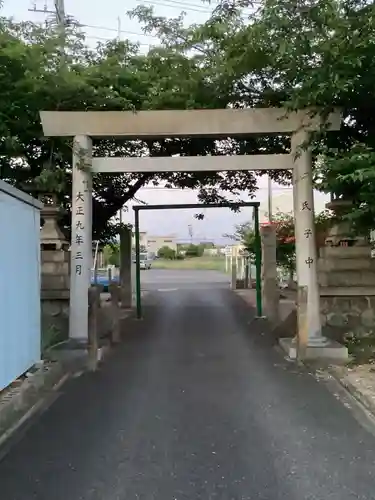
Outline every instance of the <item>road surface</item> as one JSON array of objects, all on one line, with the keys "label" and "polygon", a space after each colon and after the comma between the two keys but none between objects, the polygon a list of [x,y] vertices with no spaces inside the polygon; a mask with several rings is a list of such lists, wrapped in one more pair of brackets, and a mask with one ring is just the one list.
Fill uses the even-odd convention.
[{"label": "road surface", "polygon": [[147,295],[144,320],[128,323],[126,340],[106,361],[98,373],[83,375],[65,385],[60,396],[49,409],[38,418],[0,463],[0,500],[187,500],[362,500],[375,498],[375,438],[355,419],[351,410],[346,407],[324,386],[305,371],[286,361],[257,324],[251,322],[251,315],[239,299],[222,286],[205,288],[204,281],[195,288],[183,285],[181,278],[164,288],[178,288],[172,291],[154,291]]},{"label": "road surface", "polygon": [[168,270],[153,269],[145,271],[141,271],[141,288],[144,290],[162,290],[168,288],[189,289],[194,288],[207,288],[207,289],[220,287],[227,288],[229,287],[230,279],[229,275],[217,271],[211,270],[204,271],[200,270]]}]

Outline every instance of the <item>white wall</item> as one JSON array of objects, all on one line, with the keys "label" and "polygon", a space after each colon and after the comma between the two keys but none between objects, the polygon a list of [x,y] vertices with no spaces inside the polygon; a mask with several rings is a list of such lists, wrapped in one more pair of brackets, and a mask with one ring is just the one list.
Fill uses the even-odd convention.
[{"label": "white wall", "polygon": [[[0,181],[0,327],[0,390],[7,386],[41,359],[41,314],[40,291],[40,214],[37,201],[34,205],[24,202],[22,198],[33,200],[24,194],[9,187],[4,182]],[[20,198],[13,196],[19,194]]]}]

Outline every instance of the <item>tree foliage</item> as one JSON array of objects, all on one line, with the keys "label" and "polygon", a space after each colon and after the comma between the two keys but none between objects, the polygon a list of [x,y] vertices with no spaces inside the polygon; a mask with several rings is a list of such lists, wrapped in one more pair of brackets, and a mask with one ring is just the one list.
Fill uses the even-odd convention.
[{"label": "tree foliage", "polygon": [[[276,231],[276,261],[278,266],[286,271],[289,275],[293,275],[296,267],[295,227],[293,214],[278,212],[272,216],[272,222]],[[242,243],[245,248],[254,259],[255,255],[255,234],[253,222],[246,222],[235,227],[235,233],[229,236],[233,239]],[[315,218],[316,243],[318,248],[324,240],[327,231],[332,224],[334,219],[331,213],[326,211],[318,214]]]},{"label": "tree foliage", "polygon": [[[244,107],[255,106],[284,106],[290,109],[321,107],[326,114],[336,106],[342,110],[342,127],[338,133],[327,133],[323,130],[315,136],[314,148],[316,186],[323,191],[354,200],[354,209],[350,215],[358,225],[366,230],[374,225],[375,205],[373,182],[375,167],[375,97],[373,86],[375,71],[373,62],[375,54],[375,3],[365,0],[263,0],[260,5],[247,0],[238,2],[221,1],[206,24],[183,27],[182,18],[173,21],[154,16],[151,8],[139,7],[135,13],[148,29],[161,36],[170,47],[195,51],[205,68],[210,68],[218,87],[228,93],[232,106]],[[271,153],[275,147],[288,147],[285,138],[275,137],[260,144]],[[235,145],[240,151],[245,145],[240,142]],[[283,171],[282,179],[287,181],[288,177]]]},{"label": "tree foliage", "polygon": [[[36,189],[56,192],[62,208],[66,210],[65,227],[69,230],[69,211],[71,200],[71,141],[57,138],[47,139],[43,137],[38,110],[110,110],[179,109],[225,107],[230,103],[230,96],[225,89],[219,92],[212,70],[201,64],[201,59],[190,56],[165,44],[142,56],[138,46],[127,41],[102,43],[92,50],[85,46],[82,34],[73,26],[68,28],[63,63],[59,36],[53,28],[42,29],[30,23],[15,23],[2,19],[0,25],[1,66],[0,81],[2,88],[2,97],[0,105],[0,169],[2,178],[33,194]],[[220,202],[228,196],[234,201],[243,192],[252,197],[256,187],[256,176],[251,172],[209,172],[189,173],[174,172],[155,174],[94,175],[94,239],[109,240],[117,229],[110,222],[122,206],[136,195],[137,191],[149,182],[199,190],[199,198],[205,202]],[[102,156],[153,156],[225,154],[233,148],[230,143],[219,145],[212,139],[167,139],[157,141],[128,141],[102,140],[94,142],[94,154]]]},{"label": "tree foliage", "polygon": [[120,266],[120,245],[117,243],[112,243],[104,246],[103,249],[104,264],[105,266],[112,265],[119,268]]},{"label": "tree foliage", "polygon": [[[68,233],[70,225],[69,212],[71,200],[71,140],[43,138],[38,111],[42,109],[57,110],[130,110],[284,106],[290,109],[320,106],[327,112],[334,106],[342,107],[343,125],[339,133],[322,133],[315,137],[314,149],[316,186],[321,190],[353,199],[354,205],[353,217],[359,225],[366,228],[373,223],[375,204],[373,182],[375,167],[375,94],[373,90],[375,45],[374,23],[375,7],[373,3],[356,0],[265,0],[259,5],[247,0],[219,2],[207,22],[187,26],[182,15],[174,19],[157,16],[151,7],[139,6],[129,14],[142,22],[145,32],[158,36],[161,45],[142,55],[138,46],[128,41],[99,43],[95,49],[88,48],[80,30],[73,23],[68,27],[63,55],[60,36],[53,27],[43,29],[30,23],[15,23],[6,19],[0,20],[0,81],[2,92],[0,103],[0,177],[31,193],[38,189],[57,192],[59,204],[66,212],[63,222]],[[94,239],[111,240],[117,229],[112,221],[119,209],[147,183],[198,189],[200,201],[208,202],[233,201],[241,197],[254,197],[257,177],[253,172],[185,173],[174,172],[155,174],[94,175]],[[127,141],[101,140],[94,143],[94,154],[101,156],[151,156],[280,153],[289,151],[289,138],[272,136],[221,140],[184,138],[153,141]],[[281,182],[290,182],[290,172],[273,172],[273,178]]]},{"label": "tree foliage", "polygon": [[167,246],[162,246],[158,251],[158,257],[163,259],[174,260],[176,257],[176,251],[173,249]]},{"label": "tree foliage", "polygon": [[374,158],[375,136],[375,96],[373,90],[375,71],[373,63],[375,52],[375,4],[361,0],[325,0],[317,2],[307,1],[292,2],[271,0],[265,3],[260,22],[263,43],[271,57],[270,77],[286,95],[285,103],[294,109],[309,106],[320,106],[328,111],[334,106],[341,107],[343,116],[343,124],[338,134],[329,133],[317,141],[315,152],[319,157],[316,174],[318,185],[321,189],[338,197],[350,198],[354,203],[354,209],[351,215],[361,227],[368,228],[374,215],[375,207],[372,184],[375,168]]},{"label": "tree foliage", "polygon": [[201,257],[203,254],[205,249],[203,245],[200,245],[190,244],[186,246],[185,253],[186,257]]}]

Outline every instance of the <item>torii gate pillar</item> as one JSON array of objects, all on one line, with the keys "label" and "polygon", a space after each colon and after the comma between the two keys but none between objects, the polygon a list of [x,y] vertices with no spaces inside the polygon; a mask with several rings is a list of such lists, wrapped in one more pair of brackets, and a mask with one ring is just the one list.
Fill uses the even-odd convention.
[{"label": "torii gate pillar", "polygon": [[88,295],[91,279],[92,255],[92,176],[91,172],[92,158],[92,139],[86,135],[74,136],[73,147],[72,200],[71,247],[70,294],[69,337],[76,341],[88,342]]},{"label": "torii gate pillar", "polygon": [[280,342],[291,358],[299,357],[303,359],[326,358],[346,361],[348,357],[347,348],[324,337],[322,333],[320,310],[320,296],[317,272],[317,263],[318,259],[315,230],[311,151],[309,146],[309,132],[302,129],[291,135],[291,151],[294,159],[293,180],[296,254],[296,263],[298,290],[297,307],[298,335],[293,339],[281,339]]}]

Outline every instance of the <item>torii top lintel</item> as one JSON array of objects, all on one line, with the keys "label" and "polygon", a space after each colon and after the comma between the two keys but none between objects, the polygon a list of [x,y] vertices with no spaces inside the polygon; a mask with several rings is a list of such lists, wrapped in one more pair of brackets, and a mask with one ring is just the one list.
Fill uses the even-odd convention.
[{"label": "torii top lintel", "polygon": [[[244,136],[252,134],[290,134],[302,128],[309,130],[317,130],[323,123],[322,117],[316,112],[307,109],[289,113],[283,108],[253,108],[249,109],[217,109],[183,110],[119,111],[40,111],[40,116],[45,137],[57,137],[86,135],[94,138],[107,137],[141,138],[184,137],[213,137]],[[329,130],[339,130],[341,121],[341,115],[339,111],[331,112],[325,122]]]}]

